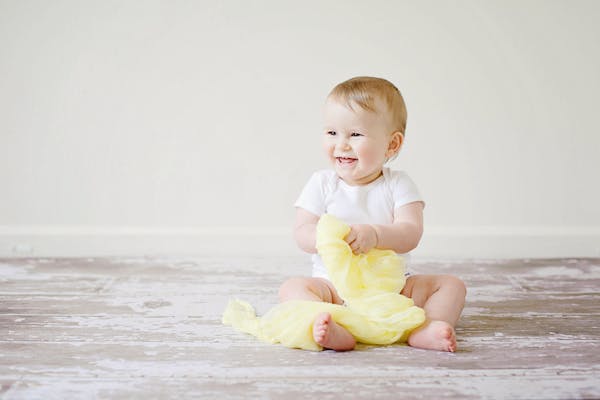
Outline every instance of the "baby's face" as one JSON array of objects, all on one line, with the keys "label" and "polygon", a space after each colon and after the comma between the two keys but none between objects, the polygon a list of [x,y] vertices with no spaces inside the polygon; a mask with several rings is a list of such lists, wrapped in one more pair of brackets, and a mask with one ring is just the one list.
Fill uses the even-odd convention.
[{"label": "baby's face", "polygon": [[366,111],[357,105],[353,106],[354,111],[348,108],[345,104],[329,97],[325,105],[324,122],[323,147],[330,162],[340,178],[350,185],[366,185],[379,177],[386,159],[394,153],[389,149],[392,136],[392,130],[387,118],[380,110],[385,110],[385,105],[380,102],[376,103],[377,112]]}]

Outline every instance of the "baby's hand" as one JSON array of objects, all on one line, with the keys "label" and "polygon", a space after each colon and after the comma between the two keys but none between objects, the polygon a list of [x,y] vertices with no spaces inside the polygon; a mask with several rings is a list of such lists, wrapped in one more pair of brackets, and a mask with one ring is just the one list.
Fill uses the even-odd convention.
[{"label": "baby's hand", "polygon": [[347,235],[344,240],[349,244],[354,254],[366,253],[377,245],[377,234],[374,227],[372,225],[362,224],[357,225],[351,225],[351,230]]}]

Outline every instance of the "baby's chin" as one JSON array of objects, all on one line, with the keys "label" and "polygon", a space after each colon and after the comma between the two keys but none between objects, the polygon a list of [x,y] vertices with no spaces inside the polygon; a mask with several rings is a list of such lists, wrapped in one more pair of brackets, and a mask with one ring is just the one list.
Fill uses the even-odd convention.
[{"label": "baby's chin", "polygon": [[374,181],[381,176],[381,172],[367,175],[358,174],[354,173],[350,173],[346,170],[338,170],[336,167],[336,172],[339,178],[343,180],[347,185],[355,186],[366,185]]}]

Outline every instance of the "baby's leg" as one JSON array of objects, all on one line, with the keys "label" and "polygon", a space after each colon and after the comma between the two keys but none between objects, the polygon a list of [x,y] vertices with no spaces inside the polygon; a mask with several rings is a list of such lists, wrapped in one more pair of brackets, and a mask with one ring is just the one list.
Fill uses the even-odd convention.
[{"label": "baby's leg", "polygon": [[[325,279],[319,278],[292,278],[283,283],[279,291],[280,302],[292,300],[305,300],[325,302],[342,305],[344,303],[331,283]],[[332,321],[330,313],[324,312],[317,315],[313,323],[313,337],[316,343],[326,348],[341,351],[352,350],[355,346],[355,340],[351,334],[343,327]]]},{"label": "baby's leg", "polygon": [[283,283],[279,290],[279,294],[280,302],[284,302],[290,300],[307,300],[325,302],[336,304],[343,304],[343,301],[338,294],[332,283],[327,280],[322,278],[304,277],[296,277],[289,279]]},{"label": "baby's leg", "polygon": [[409,345],[420,348],[454,352],[456,348],[455,326],[459,319],[465,302],[466,290],[464,283],[456,277],[448,275],[416,275],[408,278],[405,286],[401,294],[412,298],[417,306],[424,308],[427,319],[425,323],[411,334],[408,339]]}]

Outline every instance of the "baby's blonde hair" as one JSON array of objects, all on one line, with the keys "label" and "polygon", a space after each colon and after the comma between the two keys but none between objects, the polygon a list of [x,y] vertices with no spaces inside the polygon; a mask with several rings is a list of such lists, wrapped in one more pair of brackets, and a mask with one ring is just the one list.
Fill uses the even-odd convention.
[{"label": "baby's blonde hair", "polygon": [[391,124],[394,132],[399,131],[405,136],[406,123],[407,119],[407,112],[404,100],[400,92],[397,87],[387,80],[374,77],[361,76],[355,77],[340,83],[333,88],[328,96],[340,101],[345,102],[346,106],[353,110],[355,104],[368,111],[375,112],[382,111],[376,109],[375,101],[378,97],[387,105]]}]

